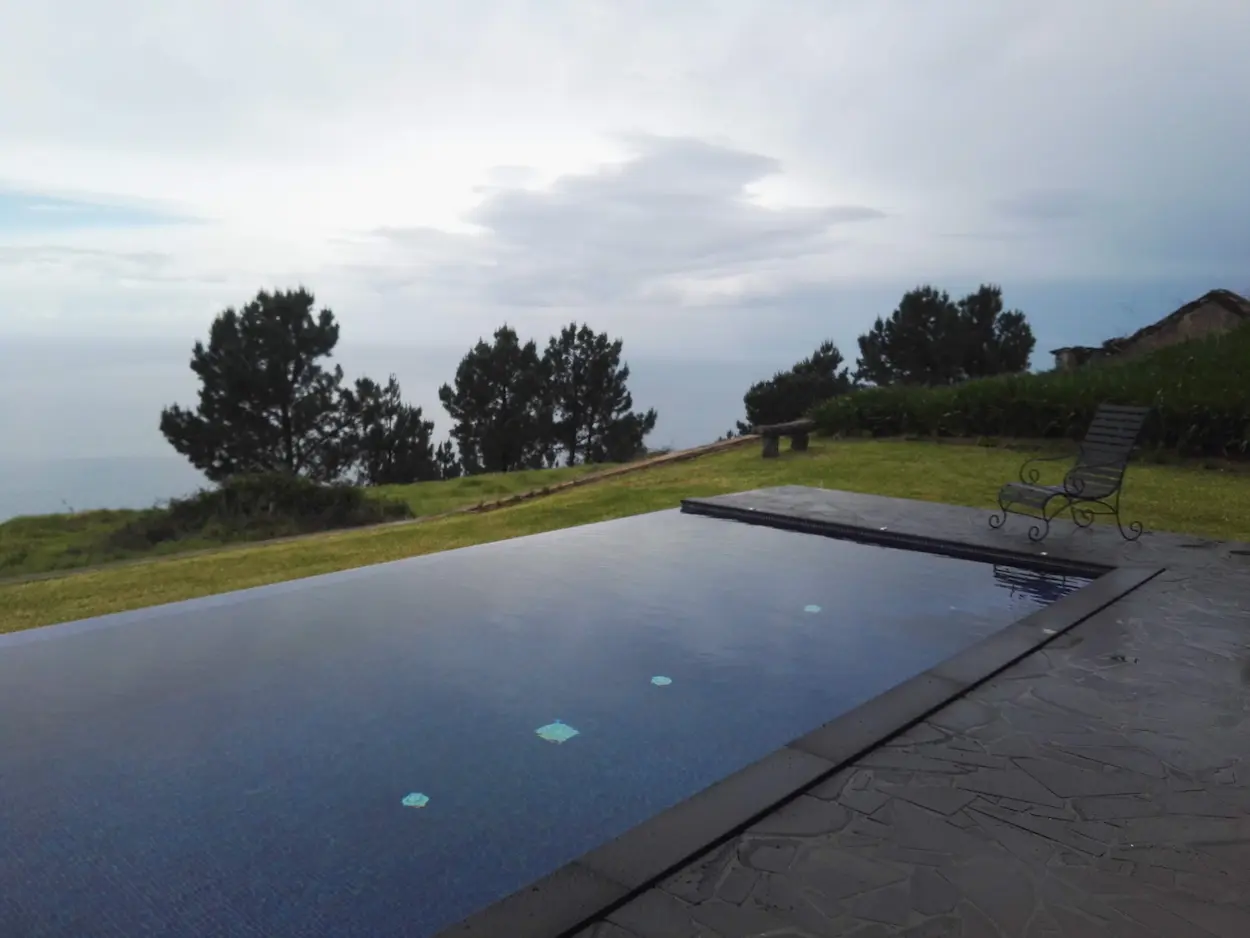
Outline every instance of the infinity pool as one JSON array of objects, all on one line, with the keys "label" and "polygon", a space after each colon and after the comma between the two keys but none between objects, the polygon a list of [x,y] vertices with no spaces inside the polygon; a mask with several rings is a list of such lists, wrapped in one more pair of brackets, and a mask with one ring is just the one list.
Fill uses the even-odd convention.
[{"label": "infinity pool", "polygon": [[1086,583],[1023,570],[666,511],[164,607],[0,637],[0,936],[337,937],[430,936]]}]

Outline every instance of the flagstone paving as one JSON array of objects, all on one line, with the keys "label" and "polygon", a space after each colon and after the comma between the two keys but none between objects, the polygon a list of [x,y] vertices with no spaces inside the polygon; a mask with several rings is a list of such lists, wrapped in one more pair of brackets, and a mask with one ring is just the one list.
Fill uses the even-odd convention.
[{"label": "flagstone paving", "polygon": [[1250,935],[1250,635],[1250,545],[1150,533],[1135,543],[1123,543],[1114,529],[1077,530],[1060,522],[1040,548],[1026,541],[1027,522],[1013,517],[1001,532],[987,529],[984,511],[784,486],[705,501],[726,505],[1071,559],[1166,567],[1163,574],[855,763],[580,933],[576,938],[889,938],[1149,938],[1243,938]]}]

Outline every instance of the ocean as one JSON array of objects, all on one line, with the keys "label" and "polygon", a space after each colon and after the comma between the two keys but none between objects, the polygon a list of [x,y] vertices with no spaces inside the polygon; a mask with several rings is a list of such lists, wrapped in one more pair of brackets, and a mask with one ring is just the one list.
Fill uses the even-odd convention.
[{"label": "ocean", "polygon": [[171,498],[189,494],[208,484],[206,478],[179,456],[134,456],[7,459],[0,460],[0,521],[20,515],[81,511],[100,508],[143,508]]}]

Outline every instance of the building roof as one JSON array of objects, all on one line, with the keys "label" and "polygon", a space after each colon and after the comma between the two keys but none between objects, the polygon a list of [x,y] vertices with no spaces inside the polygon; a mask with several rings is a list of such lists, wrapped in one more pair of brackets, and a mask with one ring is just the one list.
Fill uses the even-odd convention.
[{"label": "building roof", "polygon": [[1181,320],[1197,310],[1211,304],[1219,305],[1240,318],[1250,321],[1250,301],[1231,291],[1222,289],[1216,289],[1183,306],[1156,322],[1140,329],[1129,336],[1109,339],[1099,347],[1076,346],[1059,348],[1051,351],[1052,356],[1069,351],[1086,352],[1116,352],[1139,340]]}]

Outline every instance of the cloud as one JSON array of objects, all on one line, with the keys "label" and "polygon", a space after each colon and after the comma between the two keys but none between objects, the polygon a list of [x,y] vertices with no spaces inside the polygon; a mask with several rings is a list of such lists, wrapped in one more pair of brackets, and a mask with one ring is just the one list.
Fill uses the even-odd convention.
[{"label": "cloud", "polygon": [[168,209],[131,199],[122,200],[67,198],[48,193],[0,186],[0,234],[21,236],[31,234],[42,234],[85,229],[121,229],[151,226],[194,223],[194,219],[176,213]]},{"label": "cloud", "polygon": [[172,261],[171,255],[155,252],[114,252],[52,245],[10,246],[0,245],[0,266],[44,266],[50,268],[67,268],[82,269],[94,265],[103,265],[113,270],[123,267],[150,275],[155,275],[168,268]]},{"label": "cloud", "polygon": [[748,280],[751,275],[836,249],[840,239],[834,229],[887,217],[881,209],[857,205],[768,206],[752,196],[750,186],[783,170],[780,162],[768,156],[702,140],[634,134],[628,138],[631,157],[588,173],[563,175],[546,188],[491,186],[465,218],[479,233],[454,235],[428,228],[379,228],[375,233],[432,267],[424,276],[460,276],[471,265],[482,286],[482,299],[510,306],[562,307],[643,302],[662,296],[672,302],[685,287],[695,291],[700,284]]},{"label": "cloud", "polygon": [[998,202],[998,208],[1007,219],[1028,222],[1048,222],[1075,219],[1102,211],[1113,210],[1114,206],[1094,193],[1076,188],[1055,187],[1051,188],[1035,188],[1022,190]]},{"label": "cloud", "polygon": [[[203,269],[188,269],[184,260],[173,254],[157,251],[113,251],[45,244],[17,245],[0,245],[0,284],[18,286],[67,280],[79,287],[95,284],[127,290],[137,287],[158,287],[179,292],[231,283],[229,274]],[[62,296],[71,297],[75,290],[62,287]]]},{"label": "cloud", "polygon": [[1144,4],[1137,0],[1054,0],[1044,5],[961,0],[905,5],[869,0],[703,0],[591,3],[584,0],[266,0],[45,1],[7,4],[0,33],[0,384],[0,436],[13,452],[168,452],[154,419],[163,404],[195,399],[186,355],[217,313],[266,289],[307,285],[339,318],[348,373],[399,374],[406,390],[447,428],[435,393],[467,346],[505,321],[539,341],[573,319],[624,338],[640,405],[660,408],[659,442],[694,443],[716,436],[740,416],[744,388],[832,338],[852,360],[856,338],[908,288],[927,281],[960,295],[990,280],[1031,317],[1041,350],[1127,334],[1213,286],[1250,288],[1250,121],[1249,4],[1218,0]]},{"label": "cloud", "polygon": [[[1043,8],[962,0],[902,9],[868,0],[590,4],[569,0],[467,0],[458,4],[365,0],[348,8],[331,1],[129,3],[126,16],[86,0],[18,5],[0,32],[0,59],[17,94],[0,97],[0,180],[3,329],[199,332],[216,309],[243,302],[259,288],[306,283],[340,314],[346,336],[462,344],[506,318],[539,333],[558,318],[588,320],[642,346],[712,341],[747,356],[794,298],[925,281],[1063,282],[1213,277],[1247,257],[1243,220],[1250,214],[1250,144],[1250,65],[1238,38],[1250,30],[1250,5],[1200,0],[1181,6],[1059,0]],[[812,335],[863,313],[849,307],[810,312]]]}]

